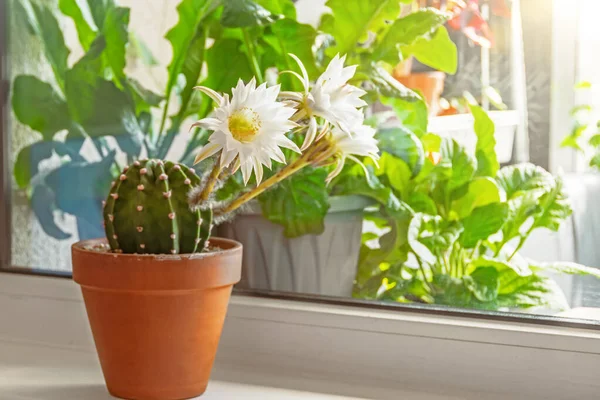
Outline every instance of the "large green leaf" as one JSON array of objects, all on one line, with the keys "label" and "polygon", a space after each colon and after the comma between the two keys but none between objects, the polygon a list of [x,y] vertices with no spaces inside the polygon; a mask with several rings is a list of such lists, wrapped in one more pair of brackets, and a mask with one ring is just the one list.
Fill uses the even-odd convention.
[{"label": "large green leaf", "polygon": [[294,20],[296,19],[296,8],[292,0],[256,0],[255,2],[273,14],[278,15],[282,15],[289,19]]},{"label": "large green leaf", "polygon": [[462,246],[466,248],[474,248],[478,242],[484,240],[501,229],[508,214],[508,205],[505,203],[492,203],[487,205],[475,208],[470,215],[461,221],[464,228],[464,230],[459,240]]},{"label": "large green leaf", "polygon": [[424,152],[422,144],[416,135],[406,129],[400,128],[386,128],[378,131],[376,137],[380,150],[388,153],[403,160],[410,168],[412,176],[416,176],[420,171],[423,165],[424,159]]},{"label": "large green leaf", "polygon": [[316,63],[312,48],[315,43],[317,32],[312,26],[306,24],[302,24],[292,19],[282,19],[271,25],[271,29],[272,35],[265,35],[264,39],[269,42],[272,47],[276,49],[278,53],[275,66],[280,70],[298,70],[296,63],[287,55],[290,53],[297,55],[303,63],[311,79],[316,79],[319,73]]},{"label": "large green leaf", "polygon": [[412,210],[408,205],[397,198],[389,186],[384,185],[378,178],[371,165],[367,167],[367,175],[361,166],[357,165],[344,169],[340,175],[333,182],[331,192],[334,195],[360,195],[368,197],[376,201],[384,207],[386,215],[392,218],[403,221],[410,220],[413,214]]},{"label": "large green leaf", "polygon": [[399,14],[400,9],[398,0],[328,0],[326,4],[332,11],[333,15],[329,14],[325,15],[321,22],[321,30],[332,35],[335,40],[335,45],[327,49],[327,52],[331,57],[337,53],[342,54],[354,53],[359,43],[364,43],[368,38],[368,32],[378,32],[384,25],[386,20],[395,20]]},{"label": "large green leaf", "polygon": [[[108,14],[109,10],[115,7],[115,0],[86,0],[93,20],[96,26],[99,30],[103,29],[107,14]],[[83,0],[79,0],[80,2]]]},{"label": "large green leaf", "polygon": [[126,48],[129,38],[128,27],[129,23],[130,11],[128,8],[116,7],[111,7],[106,13],[104,24],[102,30],[106,41],[106,45],[103,56],[107,65],[109,65],[116,79],[120,80],[125,78],[124,70],[126,63]]},{"label": "large green leaf", "polygon": [[401,53],[402,46],[409,46],[416,42],[420,38],[427,37],[434,34],[435,31],[447,21],[450,15],[433,8],[428,8],[417,11],[395,21],[375,49],[372,56],[375,61],[382,61],[395,65],[402,60]]},{"label": "large green leaf", "polygon": [[53,71],[54,75],[59,87],[64,88],[64,82],[65,74],[68,68],[67,63],[68,56],[70,52],[65,43],[62,31],[56,17],[50,9],[45,5],[27,0],[22,0],[22,6],[27,12],[29,18],[28,23],[30,27],[40,39],[43,45],[45,56]]},{"label": "large green leaf", "polygon": [[505,223],[502,229],[503,235],[503,241],[506,242],[515,237],[524,235],[526,232],[522,232],[522,228],[529,219],[539,213],[541,209],[537,197],[533,195],[529,195],[525,196],[520,196],[508,201],[507,203],[509,207]]},{"label": "large green leaf", "polygon": [[321,234],[324,230],[324,219],[330,207],[325,180],[328,172],[324,169],[305,168],[300,172],[285,180],[272,189],[259,196],[259,200],[264,215],[269,221],[284,226],[284,236],[292,238],[307,234]]},{"label": "large green leaf", "polygon": [[13,86],[12,106],[16,117],[22,123],[41,133],[45,140],[51,140],[55,133],[61,130],[66,129],[70,126],[71,121],[66,103],[51,85],[38,79],[37,77],[28,75],[21,75],[16,77]]},{"label": "large green leaf", "polygon": [[72,19],[75,25],[80,43],[85,51],[89,50],[90,47],[97,34],[97,28],[92,19],[91,11],[87,2],[83,0],[59,0],[59,7],[61,12]]},{"label": "large green leaf", "polygon": [[536,215],[534,218],[533,227],[538,228],[542,227],[554,231],[558,231],[560,224],[572,214],[572,210],[566,194],[563,190],[562,185],[562,180],[558,179],[554,188],[539,199],[541,210],[540,214]]},{"label": "large green leaf", "polygon": [[245,28],[264,25],[267,25],[274,22],[279,17],[273,14],[256,2],[251,0],[223,0],[223,10],[221,18],[221,23],[224,27],[235,28]]},{"label": "large green leaf", "polygon": [[199,29],[196,35],[193,39],[190,45],[188,54],[184,61],[181,69],[181,73],[185,78],[185,85],[181,91],[180,96],[180,108],[173,124],[174,127],[178,127],[183,121],[188,113],[187,109],[193,94],[194,88],[197,84],[201,74],[202,68],[204,64],[206,55],[206,41],[207,39],[205,30]]},{"label": "large green leaf", "polygon": [[524,195],[532,196],[540,196],[554,188],[554,180],[553,176],[542,168],[529,163],[524,163],[505,167],[499,170],[496,180],[501,188],[506,192],[507,201],[516,197]]},{"label": "large green leaf", "polygon": [[513,272],[518,276],[530,276],[532,273],[532,271],[526,263],[520,263],[516,261],[507,262],[485,256],[480,257],[471,261],[467,270],[467,274],[471,274],[475,270],[480,267],[493,267],[500,273],[502,277],[506,278],[507,274],[505,274],[505,270],[509,270]]},{"label": "large green leaf", "polygon": [[[555,311],[560,311],[569,308],[568,303],[562,291],[556,282],[550,278],[545,276],[534,274],[527,276],[517,276],[513,274],[514,279],[501,284],[499,289],[498,302],[498,307],[521,308],[525,308],[540,307],[549,308]],[[499,280],[502,282],[502,273]]]},{"label": "large green leaf", "polygon": [[428,119],[428,112],[426,103],[421,96],[406,87],[399,82],[383,68],[379,66],[371,65],[360,71],[367,76],[381,98],[382,103],[392,107],[402,125],[413,132],[419,137],[423,136],[427,131]]},{"label": "large green leaf", "polygon": [[131,96],[121,90],[112,82],[103,79],[97,74],[102,67],[101,57],[104,47],[103,37],[99,36],[94,42],[88,52],[66,75],[66,89],[69,112],[73,120],[79,123],[90,137],[113,136],[119,141],[123,141],[128,146],[122,149],[130,154],[138,154],[141,149],[143,137],[135,112],[135,105]]},{"label": "large green leaf", "polygon": [[474,175],[477,167],[477,161],[472,155],[467,152],[466,148],[453,139],[449,138],[443,138],[440,149],[441,160],[437,167],[440,169],[450,169],[449,174],[449,179],[447,185],[447,189],[448,193],[470,182]]},{"label": "large green leaf", "polygon": [[475,177],[468,185],[467,193],[452,203],[452,211],[456,213],[458,218],[461,219],[467,217],[475,208],[502,201],[502,198],[497,183],[492,178],[486,177]]},{"label": "large green leaf", "polygon": [[402,52],[405,58],[411,55],[415,57],[418,61],[435,69],[451,74],[455,74],[458,66],[458,59],[457,48],[453,41],[451,40],[447,30],[444,26],[440,26],[437,30],[431,37],[427,36],[419,38],[411,46],[402,47]]},{"label": "large green leaf", "polygon": [[497,298],[499,286],[498,273],[497,269],[493,267],[487,267],[479,267],[473,271],[470,275],[463,276],[463,280],[467,289],[473,293],[474,297],[483,302],[489,302],[493,301]]},{"label": "large green leaf", "polygon": [[580,264],[569,262],[564,262],[560,262],[544,263],[538,263],[532,262],[531,267],[534,271],[545,272],[551,272],[571,275],[592,276],[600,279],[600,269],[596,268],[588,267]]},{"label": "large green leaf", "polygon": [[[200,72],[204,55],[205,35],[202,24],[220,3],[216,0],[182,0],[176,9],[180,20],[167,33],[165,37],[171,43],[172,51],[172,58],[168,68],[168,76],[165,96],[168,100],[182,72],[186,79],[185,88],[183,92],[182,100],[186,100],[185,105],[182,101],[182,106],[178,114],[182,116],[191,95],[191,88],[196,85]],[[228,64],[228,70],[235,70],[232,66],[233,64]],[[214,45],[216,46],[221,42],[219,41]]]},{"label": "large green leaf", "polygon": [[366,65],[362,65],[358,72],[368,77],[375,88],[380,95],[386,98],[401,99],[407,102],[414,102],[423,101],[422,97],[410,89],[406,87],[397,80],[387,71],[382,67],[375,64],[370,64]]},{"label": "large green leaf", "polygon": [[133,97],[136,107],[136,115],[139,115],[143,112],[149,112],[152,107],[158,107],[160,103],[164,98],[160,95],[142,86],[140,82],[132,78],[128,78],[126,83],[129,90]]},{"label": "large green leaf", "polygon": [[236,84],[239,79],[246,81],[252,79],[253,73],[247,58],[245,54],[240,50],[241,42],[235,39],[223,39],[218,41],[207,51],[206,60],[208,68],[208,77],[202,84],[220,92],[229,92]]},{"label": "large green leaf", "polygon": [[486,176],[494,178],[499,170],[499,165],[495,149],[496,143],[494,135],[495,129],[494,123],[483,109],[476,105],[468,105],[474,118],[474,130],[477,137],[476,152],[476,157],[478,162],[478,166],[476,176]]},{"label": "large green leaf", "polygon": [[[401,159],[394,156],[389,153],[384,152],[378,161],[378,165],[375,169],[375,174],[384,186],[392,188],[397,195],[401,198],[407,197],[409,188],[410,181],[412,174],[411,170],[407,163]],[[367,163],[371,164],[371,161],[367,159]]]}]

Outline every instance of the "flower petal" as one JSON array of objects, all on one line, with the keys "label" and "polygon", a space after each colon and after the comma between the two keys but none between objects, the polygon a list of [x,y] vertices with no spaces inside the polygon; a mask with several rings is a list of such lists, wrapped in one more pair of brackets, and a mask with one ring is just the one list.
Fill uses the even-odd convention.
[{"label": "flower petal", "polygon": [[287,54],[294,59],[298,65],[302,73],[303,80],[305,90],[308,90],[310,83],[309,77],[306,69],[301,60],[295,55],[291,53]]},{"label": "flower petal", "polygon": [[195,165],[222,149],[222,147],[218,144],[210,143],[203,147],[201,151],[195,158],[193,165]]},{"label": "flower petal", "polygon": [[254,159],[253,161],[254,165],[254,169],[256,180],[257,186],[262,181],[263,175],[263,169],[262,165],[258,159]]},{"label": "flower petal", "polygon": [[204,93],[212,99],[218,104],[219,104],[223,101],[223,97],[219,93],[212,89],[204,86],[197,86],[193,89],[199,90]]},{"label": "flower petal", "polygon": [[303,151],[311,145],[315,139],[317,132],[317,122],[315,117],[311,115],[309,122],[308,129],[305,138],[304,142],[301,148],[301,151]]},{"label": "flower petal", "polygon": [[345,158],[341,157],[338,161],[336,166],[332,172],[328,175],[325,181],[327,185],[328,184],[337,176],[339,175],[343,168],[345,162]]}]

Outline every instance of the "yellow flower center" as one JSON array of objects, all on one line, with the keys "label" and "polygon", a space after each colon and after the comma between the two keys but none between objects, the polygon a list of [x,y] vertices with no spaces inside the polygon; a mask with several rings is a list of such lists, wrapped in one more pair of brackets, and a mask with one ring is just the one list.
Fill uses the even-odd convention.
[{"label": "yellow flower center", "polygon": [[228,119],[228,127],[233,137],[240,142],[247,143],[252,141],[259,131],[261,125],[259,115],[255,112],[247,107],[243,107],[235,111]]}]

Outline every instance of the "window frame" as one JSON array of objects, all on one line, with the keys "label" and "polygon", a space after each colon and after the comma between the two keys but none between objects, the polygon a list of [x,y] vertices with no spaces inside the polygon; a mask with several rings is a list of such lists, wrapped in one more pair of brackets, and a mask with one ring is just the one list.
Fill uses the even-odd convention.
[{"label": "window frame", "polygon": [[[592,398],[600,389],[591,367],[600,365],[600,322],[513,313],[483,313],[473,310],[403,304],[391,304],[284,293],[236,291],[232,297],[214,375],[218,379],[313,390],[355,396],[395,398],[402,394],[412,399],[442,399],[435,393],[464,398],[506,398],[521,397],[528,389],[533,398]],[[0,208],[0,315],[4,316],[0,329],[0,341],[57,347],[77,351],[94,352],[79,289],[66,274],[18,268],[11,266],[11,190],[8,117],[10,113],[7,45],[8,23],[0,26]],[[552,366],[531,370],[531,361],[554,363],[569,366],[566,370]],[[533,354],[538,358],[514,361],[520,350]],[[500,380],[486,374],[492,361],[495,371],[504,372]],[[8,7],[5,1],[0,1],[0,18],[5,19]],[[569,383],[569,379],[582,384],[557,387],[556,382]],[[448,357],[455,357],[456,368],[448,369]],[[520,377],[532,379],[531,384],[525,384]],[[380,375],[380,370],[392,372]]]},{"label": "window frame", "polygon": [[[11,184],[9,162],[10,158],[9,154],[10,142],[8,131],[8,112],[10,86],[8,78],[8,55],[7,46],[8,24],[0,24],[0,270],[4,267],[10,267],[11,253]],[[8,7],[5,1],[0,1],[0,20],[6,21]]]}]

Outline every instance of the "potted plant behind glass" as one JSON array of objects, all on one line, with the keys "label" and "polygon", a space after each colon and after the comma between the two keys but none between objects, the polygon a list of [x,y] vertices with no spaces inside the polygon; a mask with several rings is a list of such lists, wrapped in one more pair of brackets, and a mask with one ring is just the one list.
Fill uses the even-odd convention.
[{"label": "potted plant behind glass", "polygon": [[[214,216],[224,218],[263,192],[308,167],[333,166],[324,180],[336,178],[347,157],[363,165],[355,156],[368,156],[376,161],[378,151],[372,128],[362,125],[362,118],[355,120],[346,133],[325,127],[316,133],[313,122],[304,123],[303,116],[315,110],[316,104],[305,102],[307,92],[280,92],[280,86],[257,85],[254,78],[247,85],[240,79],[231,96],[201,86],[197,87],[218,104],[212,116],[194,123],[211,131],[208,143],[196,157],[195,162],[207,161],[211,165],[201,177],[185,165],[155,159],[136,161],[124,169],[112,185],[103,209],[106,238],[78,242],[72,246],[73,278],[81,287],[92,331],[108,389],[113,395],[130,399],[181,399],[201,395],[207,386],[232,287],[241,278],[242,246],[235,241],[210,237]],[[255,186],[224,201],[216,200],[215,191],[222,177],[241,170],[244,186],[252,180]],[[347,112],[360,116],[360,89],[353,89],[339,94]],[[283,165],[264,179],[264,166],[271,167],[274,162]],[[347,67],[342,73],[349,78],[355,71]],[[293,139],[304,138],[300,149],[288,136]],[[290,150],[296,157],[286,157],[282,149]],[[308,85],[308,78],[302,66],[304,84]],[[341,66],[344,57],[335,56]]]},{"label": "potted plant behind glass", "polygon": [[[339,176],[338,189],[348,193],[362,193],[378,200],[379,206],[367,215],[370,228],[363,238],[361,261],[354,294],[357,298],[420,303],[491,310],[530,309],[560,311],[569,307],[563,292],[548,273],[558,273],[600,276],[598,269],[567,262],[541,263],[523,258],[518,252],[536,229],[556,230],[572,212],[561,181],[540,167],[530,164],[519,164],[500,168],[495,148],[494,123],[479,106],[470,106],[475,119],[476,145],[472,151],[453,139],[429,133],[421,137],[420,144],[427,156],[418,171],[393,154],[384,151],[379,161],[379,167],[367,164],[367,179],[356,180],[366,174],[362,168],[349,168]],[[382,138],[395,133],[385,130],[378,135]],[[386,148],[383,139],[380,147]]]},{"label": "potted plant behind glass", "polygon": [[[239,287],[288,291],[350,297],[356,272],[363,211],[371,201],[363,196],[330,196],[335,190],[335,185],[326,186],[321,184],[325,172],[318,167],[302,174],[258,197],[258,202],[238,213],[234,220],[222,226],[222,234],[245,243],[245,266]],[[370,2],[365,9],[365,2],[332,0],[326,3],[333,13],[324,15],[319,26],[319,34],[304,35],[296,38],[303,43],[312,43],[317,50],[314,57],[305,55],[300,58],[307,72],[308,80],[303,77],[306,98],[301,101],[316,103],[316,109],[302,116],[312,126],[315,136],[323,129],[349,130],[342,125],[351,124],[342,102],[338,101],[339,94],[352,87],[365,90],[364,102],[373,105],[380,102],[393,106],[401,120],[417,131],[427,129],[427,110],[422,98],[397,82],[389,73],[399,60],[401,51],[410,52],[412,45],[418,42],[420,51],[431,55],[442,48],[441,56],[449,56],[445,63],[451,68],[456,50],[447,36],[431,38],[450,16],[433,9],[421,10],[417,15],[400,18],[400,1]],[[224,188],[222,194],[226,198],[230,190],[236,189],[234,176]],[[355,64],[356,74],[353,78],[342,66],[344,61],[351,65]],[[403,152],[402,146],[411,146],[410,141],[396,144],[398,152]],[[345,60],[334,57],[337,52],[346,53]],[[373,39],[365,44],[362,39],[370,34]],[[320,76],[310,72],[324,68]],[[354,21],[365,21],[358,28]],[[267,29],[266,37],[273,33]],[[291,20],[287,17],[278,23]]]},{"label": "potted plant behind glass", "polygon": [[591,168],[596,170],[600,169],[600,120],[594,119],[597,117],[590,98],[592,87],[591,83],[587,81],[582,81],[575,84],[574,88],[577,94],[583,96],[587,96],[586,101],[576,105],[569,111],[572,119],[572,125],[571,132],[565,137],[561,143],[561,147],[567,148],[571,148],[585,157],[586,161]]}]

